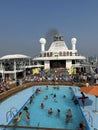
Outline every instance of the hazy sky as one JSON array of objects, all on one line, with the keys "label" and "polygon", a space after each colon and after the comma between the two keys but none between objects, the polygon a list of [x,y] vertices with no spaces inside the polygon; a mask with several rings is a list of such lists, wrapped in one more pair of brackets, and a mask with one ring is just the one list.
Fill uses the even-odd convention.
[{"label": "hazy sky", "polygon": [[65,42],[69,49],[71,49],[71,38],[76,36],[77,40],[77,44],[76,48],[78,49],[79,53],[86,56],[90,56],[94,55],[98,57],[98,0],[0,0],[0,57],[9,54],[18,54],[16,53],[28,55],[32,57],[40,53],[40,45],[39,40],[41,37],[45,37],[45,36],[48,31],[53,29],[58,30],[59,33],[64,36],[64,38]]}]

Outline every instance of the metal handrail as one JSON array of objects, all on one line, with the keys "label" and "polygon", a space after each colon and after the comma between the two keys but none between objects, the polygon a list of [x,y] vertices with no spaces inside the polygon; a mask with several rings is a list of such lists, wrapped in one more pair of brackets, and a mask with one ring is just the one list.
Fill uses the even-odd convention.
[{"label": "metal handrail", "polygon": [[[10,116],[10,118],[15,117],[13,116],[18,112],[16,108],[14,107],[12,107],[8,112],[7,110],[6,117],[6,118],[7,123]],[[16,113],[14,113],[14,109],[16,112]]]},{"label": "metal handrail", "polygon": [[11,126],[7,125],[0,125],[0,128],[20,128],[24,130],[25,129],[29,129],[36,130],[34,129],[38,130],[36,129],[41,130],[75,130],[77,129],[73,129],[63,128],[47,128],[39,127],[25,126],[18,126],[14,125],[16,126],[9,125]]},{"label": "metal handrail", "polygon": [[10,109],[11,112],[12,110],[13,114],[15,109],[16,113],[18,112],[17,108],[13,107]]},{"label": "metal handrail", "polygon": [[10,118],[14,116],[14,114],[10,109],[8,112],[7,110],[6,117],[6,122],[8,122],[9,116]]}]

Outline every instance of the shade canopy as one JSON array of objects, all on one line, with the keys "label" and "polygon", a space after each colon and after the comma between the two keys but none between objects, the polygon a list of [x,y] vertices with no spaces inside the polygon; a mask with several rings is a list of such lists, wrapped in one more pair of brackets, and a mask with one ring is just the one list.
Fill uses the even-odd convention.
[{"label": "shade canopy", "polygon": [[98,97],[98,86],[91,86],[87,87],[82,87],[81,86],[80,91],[85,93],[87,94],[90,94],[95,96]]},{"label": "shade canopy", "polygon": [[90,86],[88,87],[82,87],[80,88],[81,92],[83,92],[87,94],[94,95],[96,97],[95,100],[96,98],[95,103],[95,110],[93,110],[94,112],[98,114],[98,112],[97,107],[98,109],[97,105],[98,93],[98,86]]},{"label": "shade canopy", "polygon": [[27,59],[31,57],[29,56],[28,56],[20,54],[13,54],[11,55],[6,55],[0,58],[0,60],[5,60],[8,59],[6,60],[11,59]]}]

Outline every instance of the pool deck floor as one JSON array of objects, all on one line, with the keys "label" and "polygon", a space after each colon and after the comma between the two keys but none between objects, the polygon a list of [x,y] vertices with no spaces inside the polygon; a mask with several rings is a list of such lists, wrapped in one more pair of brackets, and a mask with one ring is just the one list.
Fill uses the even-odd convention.
[{"label": "pool deck floor", "polygon": [[[86,119],[88,124],[89,124],[90,130],[98,130],[98,114],[97,109],[98,111],[98,105],[96,97],[91,95],[86,95],[85,93],[85,95],[89,97],[86,100],[84,108],[83,107],[81,103],[81,99],[79,99],[79,101],[80,107],[83,112],[83,116],[84,115]],[[19,95],[18,93],[13,96],[14,98],[15,99],[10,99],[9,101],[9,98],[3,102],[0,102],[0,125],[7,125],[8,123],[7,119],[6,118],[6,113],[12,108],[16,108],[18,110],[21,108],[19,107],[24,105],[23,103],[27,101],[29,99],[30,95],[30,93],[28,94],[29,93],[25,90],[24,89],[25,93],[26,94],[22,94],[21,91]],[[75,95],[77,98],[80,97],[81,97],[81,93],[79,87],[77,88],[79,89],[75,89],[78,87],[76,86],[77,87],[72,87],[74,91]],[[22,103],[20,99],[22,98]],[[31,94],[32,96],[32,92],[31,90]],[[77,117],[78,119],[78,114]]]},{"label": "pool deck floor", "polygon": [[[98,100],[95,96],[86,94],[84,92],[85,96],[89,97],[86,99],[85,100],[85,105],[83,109],[82,103],[80,98],[79,101],[80,107],[83,112],[84,115],[86,119],[88,124],[89,124],[90,130],[98,130],[98,114],[97,109],[98,111],[98,105],[97,100]],[[74,90],[76,97],[81,97],[81,93],[80,88],[78,90],[74,89]]]}]

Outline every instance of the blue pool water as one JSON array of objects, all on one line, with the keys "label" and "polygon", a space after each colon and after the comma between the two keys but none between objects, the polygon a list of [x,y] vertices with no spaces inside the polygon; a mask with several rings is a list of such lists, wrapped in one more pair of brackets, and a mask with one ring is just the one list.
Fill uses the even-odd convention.
[{"label": "blue pool water", "polygon": [[[72,99],[73,93],[72,89],[70,87],[60,86],[59,89],[54,89],[53,86],[49,86],[47,90],[45,85],[44,87],[40,87],[40,91],[41,90],[39,94],[34,94],[33,102],[30,104],[29,105],[29,100],[27,104],[25,104],[28,108],[30,115],[29,114],[30,120],[28,121],[26,121],[26,114],[24,110],[22,110],[22,116],[20,120],[17,124],[17,125],[22,126],[44,127],[49,128],[62,128],[73,129],[77,129],[77,126],[78,128],[80,122],[84,120],[83,116],[80,110],[79,106],[74,104]],[[71,109],[72,113],[72,118],[69,123],[66,123],[66,111],[69,109]],[[53,109],[53,114],[51,115],[48,114],[48,109],[51,108]],[[41,109],[40,106],[41,103],[44,103],[45,106],[44,109]],[[57,116],[57,109],[60,109],[60,116]],[[54,100],[54,94],[56,94],[56,103]],[[46,97],[47,94],[48,98],[47,100],[43,99]],[[66,98],[63,97],[65,94]],[[16,128],[15,130],[17,130]]]}]

